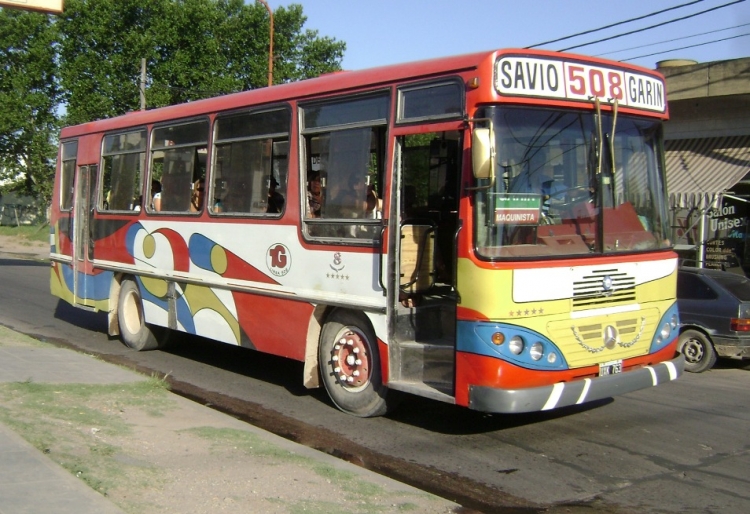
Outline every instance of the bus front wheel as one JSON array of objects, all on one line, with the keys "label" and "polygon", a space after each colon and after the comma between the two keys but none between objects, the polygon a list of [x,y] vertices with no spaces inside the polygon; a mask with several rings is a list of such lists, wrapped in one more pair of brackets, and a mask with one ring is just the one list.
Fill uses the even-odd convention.
[{"label": "bus front wheel", "polygon": [[124,280],[121,285],[118,304],[118,318],[121,340],[129,347],[138,351],[152,350],[159,347],[159,342],[155,333],[145,322],[143,312],[142,302],[139,290],[136,284],[133,280]]},{"label": "bus front wheel", "polygon": [[322,380],[330,398],[341,411],[360,417],[371,417],[386,414],[386,389],[382,383],[379,355],[375,336],[367,321],[360,316],[346,311],[336,311],[323,327],[319,349],[319,358]]}]

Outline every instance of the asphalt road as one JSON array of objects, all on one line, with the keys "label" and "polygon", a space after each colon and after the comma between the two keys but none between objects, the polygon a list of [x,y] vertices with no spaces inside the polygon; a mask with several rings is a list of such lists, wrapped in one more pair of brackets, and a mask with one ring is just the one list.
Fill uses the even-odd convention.
[{"label": "asphalt road", "polygon": [[534,512],[554,505],[554,512],[738,513],[747,511],[750,501],[750,367],[736,362],[722,362],[712,371],[697,375],[686,374],[678,381],[584,407],[539,414],[511,416],[484,415],[442,403],[406,396],[397,410],[384,418],[360,419],[338,412],[321,391],[308,391],[301,386],[302,364],[192,337],[182,337],[172,350],[135,353],[106,335],[106,316],[69,307],[49,294],[49,266],[45,263],[0,258],[0,323],[38,338],[74,346],[119,362],[169,375],[180,389],[206,401],[229,402],[221,407],[232,410],[238,405],[250,405],[246,418],[298,441],[308,443],[377,470],[381,466],[393,475],[392,461],[404,463],[400,473],[431,476],[434,484],[445,483],[448,491],[462,489],[486,500],[478,506],[485,512]]}]

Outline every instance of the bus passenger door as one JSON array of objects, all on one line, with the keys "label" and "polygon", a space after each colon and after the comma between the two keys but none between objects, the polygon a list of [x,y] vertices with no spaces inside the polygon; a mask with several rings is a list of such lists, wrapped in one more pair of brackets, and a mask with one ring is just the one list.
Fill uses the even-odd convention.
[{"label": "bus passenger door", "polygon": [[97,165],[79,167],[76,183],[75,204],[73,255],[73,277],[74,299],[76,305],[93,307],[95,299],[91,293],[90,288],[93,283],[91,279],[93,254],[93,241],[92,234],[93,212],[95,201]]},{"label": "bus passenger door", "polygon": [[439,398],[454,395],[455,327],[457,297],[455,280],[457,232],[459,228],[458,209],[461,147],[461,131],[443,131],[402,136],[396,140],[395,178],[398,189],[397,221],[391,225],[398,233],[393,249],[396,284],[389,285],[399,292],[394,300],[393,341],[390,358],[390,387]]}]

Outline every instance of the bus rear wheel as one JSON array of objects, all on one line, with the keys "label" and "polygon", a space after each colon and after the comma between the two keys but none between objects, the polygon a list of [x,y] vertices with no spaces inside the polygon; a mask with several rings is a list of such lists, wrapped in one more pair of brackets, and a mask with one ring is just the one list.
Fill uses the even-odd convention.
[{"label": "bus rear wheel", "polygon": [[137,284],[132,280],[124,280],[121,285],[118,304],[118,319],[121,338],[125,345],[135,350],[140,351],[152,350],[160,347],[159,340],[155,331],[150,326],[146,324],[144,319],[142,301]]},{"label": "bus rear wheel", "polygon": [[375,335],[367,322],[361,316],[345,311],[336,311],[323,327],[319,349],[319,358],[322,380],[330,398],[338,408],[344,412],[360,417],[370,417],[384,415],[387,409],[386,400],[386,389],[382,382],[379,355]]}]

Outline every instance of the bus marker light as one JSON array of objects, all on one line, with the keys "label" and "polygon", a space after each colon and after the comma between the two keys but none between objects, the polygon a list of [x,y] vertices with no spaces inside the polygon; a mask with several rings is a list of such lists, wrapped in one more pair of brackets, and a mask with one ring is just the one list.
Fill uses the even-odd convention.
[{"label": "bus marker light", "polygon": [[492,343],[496,345],[502,345],[505,341],[505,337],[503,333],[500,332],[496,332],[492,334],[491,339]]},{"label": "bus marker light", "polygon": [[467,81],[467,86],[471,89],[475,89],[479,88],[480,84],[480,80],[479,77],[473,77]]},{"label": "bus marker light", "polygon": [[678,325],[678,318],[676,314],[673,314],[671,318],[670,323],[672,329],[676,329]]},{"label": "bus marker light", "polygon": [[548,363],[552,364],[555,363],[557,359],[557,355],[554,353],[550,353],[549,355],[548,353],[547,359]]}]

